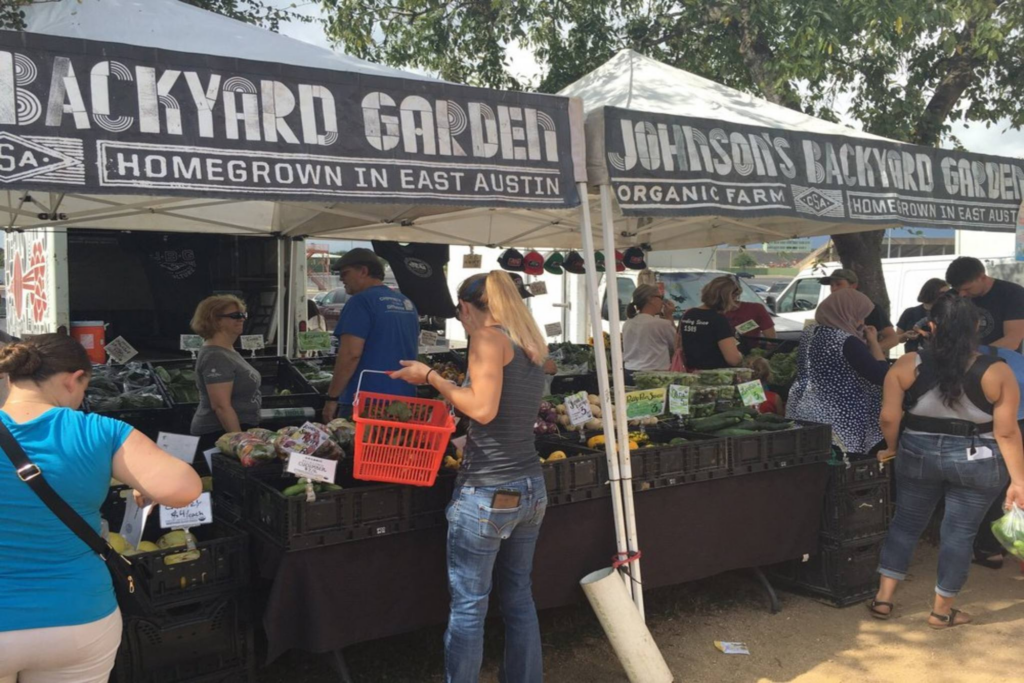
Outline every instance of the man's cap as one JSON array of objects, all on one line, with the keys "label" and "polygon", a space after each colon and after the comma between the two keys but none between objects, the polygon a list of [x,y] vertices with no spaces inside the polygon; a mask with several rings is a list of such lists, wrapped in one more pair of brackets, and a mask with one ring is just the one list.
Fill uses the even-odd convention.
[{"label": "man's cap", "polygon": [[520,251],[513,248],[509,248],[502,253],[498,260],[499,265],[505,270],[522,272],[524,269],[524,258]]},{"label": "man's cap", "polygon": [[605,257],[602,251],[595,251],[596,272],[605,272]]},{"label": "man's cap", "polygon": [[522,299],[530,298],[534,296],[532,292],[526,287],[522,276],[516,273],[510,272],[509,275],[517,287],[520,295]]},{"label": "man's cap", "polygon": [[820,279],[819,282],[825,285],[830,285],[833,280],[843,280],[848,282],[852,285],[856,285],[859,283],[859,279],[856,273],[851,269],[840,268],[833,271],[831,275]]},{"label": "man's cap", "polygon": [[356,266],[367,266],[373,264],[382,265],[382,259],[371,250],[364,248],[355,248],[345,253],[338,261],[335,270],[339,272],[345,268]]},{"label": "man's cap", "polygon": [[624,264],[624,257],[623,253],[618,250],[615,250],[616,268],[616,272],[623,272],[626,268]]},{"label": "man's cap", "polygon": [[644,251],[639,247],[629,247],[626,251],[622,260],[625,266],[626,267],[633,270],[644,270],[647,266]]},{"label": "man's cap", "polygon": [[577,274],[583,274],[586,272],[583,257],[576,251],[572,251],[565,257],[563,265],[566,272]]},{"label": "man's cap", "polygon": [[565,258],[560,252],[556,251],[550,255],[544,264],[544,270],[551,274],[560,275],[564,273],[562,265],[563,265]]},{"label": "man's cap", "polygon": [[544,272],[544,259],[542,255],[535,251],[529,251],[523,258],[523,271],[528,274],[533,275],[542,275]]}]

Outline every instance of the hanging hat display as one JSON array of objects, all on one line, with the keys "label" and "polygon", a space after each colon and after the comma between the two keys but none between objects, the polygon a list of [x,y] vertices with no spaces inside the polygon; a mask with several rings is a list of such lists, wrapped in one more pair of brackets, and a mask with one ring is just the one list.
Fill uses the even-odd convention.
[{"label": "hanging hat display", "polygon": [[576,251],[572,251],[565,257],[563,265],[566,272],[577,274],[583,274],[586,272],[583,257]]},{"label": "hanging hat display", "polygon": [[520,251],[513,248],[509,248],[504,251],[498,259],[499,265],[505,270],[522,272],[524,268],[524,258]]},{"label": "hanging hat display", "polygon": [[644,251],[639,247],[629,247],[626,251],[622,260],[626,267],[633,270],[644,270],[647,266]]},{"label": "hanging hat display", "polygon": [[525,299],[533,297],[534,295],[525,285],[523,278],[516,273],[511,273],[510,271],[509,275],[517,287],[521,298]]},{"label": "hanging hat display", "polygon": [[559,275],[564,274],[563,265],[565,258],[560,252],[556,251],[550,255],[544,264],[544,270],[551,274]]},{"label": "hanging hat display", "polygon": [[523,258],[523,270],[526,274],[535,275],[542,275],[544,272],[544,259],[542,255],[535,251],[529,251]]}]

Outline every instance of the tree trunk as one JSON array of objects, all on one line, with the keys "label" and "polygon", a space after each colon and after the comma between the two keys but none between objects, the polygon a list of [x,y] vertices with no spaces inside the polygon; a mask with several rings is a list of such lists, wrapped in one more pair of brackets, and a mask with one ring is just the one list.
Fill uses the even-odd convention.
[{"label": "tree trunk", "polygon": [[859,290],[867,296],[887,313],[890,313],[890,303],[883,274],[881,258],[883,241],[885,234],[885,230],[875,230],[866,232],[837,235],[832,237],[843,267],[855,270],[859,279]]}]

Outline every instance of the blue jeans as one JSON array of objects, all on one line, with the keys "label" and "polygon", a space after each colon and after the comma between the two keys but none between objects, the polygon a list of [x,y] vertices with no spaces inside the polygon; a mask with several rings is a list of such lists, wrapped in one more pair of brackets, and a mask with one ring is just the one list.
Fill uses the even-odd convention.
[{"label": "blue jeans", "polygon": [[[945,496],[945,511],[941,527],[936,593],[947,598],[955,597],[966,582],[973,551],[973,543],[980,524],[991,504],[1004,489],[1008,480],[1007,470],[994,439],[963,437],[905,432],[900,439],[895,471],[897,479],[897,510],[881,552],[879,572],[884,576],[902,581],[906,576],[915,546],[929,522],[937,503]],[[970,460],[968,454],[972,446],[991,448],[993,457]]]},{"label": "blue jeans", "polygon": [[[543,476],[513,481],[496,487],[458,487],[447,509],[448,529],[448,570],[451,611],[445,638],[445,657],[446,683],[474,683],[478,681],[483,655],[484,625],[492,584],[492,576],[496,577],[499,602],[506,629],[505,655],[499,673],[501,683],[541,683],[543,676],[540,630],[532,594],[531,576],[535,547],[548,502]],[[513,490],[521,493],[519,506],[508,509],[491,508],[494,493],[499,490]]]}]

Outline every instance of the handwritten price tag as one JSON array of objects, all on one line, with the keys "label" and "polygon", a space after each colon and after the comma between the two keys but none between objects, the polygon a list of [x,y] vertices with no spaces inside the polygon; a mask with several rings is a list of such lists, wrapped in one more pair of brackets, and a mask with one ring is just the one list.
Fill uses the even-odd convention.
[{"label": "handwritten price tag", "polygon": [[305,332],[299,332],[297,336],[297,344],[299,352],[312,352],[316,351],[323,352],[329,352],[331,349],[331,336],[328,332],[320,331],[307,331]]},{"label": "handwritten price tag", "polygon": [[655,389],[630,392],[625,394],[627,420],[660,415],[664,412],[668,388]]},{"label": "handwritten price tag", "polygon": [[152,503],[140,508],[137,504],[131,489],[122,492],[125,497],[126,508],[121,528],[119,533],[132,548],[137,548],[142,539],[148,517],[153,507]]},{"label": "handwritten price tag", "polygon": [[325,459],[299,453],[290,453],[286,469],[289,473],[316,481],[333,483],[336,475],[337,461]]},{"label": "handwritten price tag", "polygon": [[181,508],[171,508],[164,506],[160,506],[160,528],[169,529],[188,528],[211,523],[213,518],[210,492],[205,492],[189,505]]},{"label": "handwritten price tag", "polygon": [[265,349],[265,341],[263,335],[243,335],[240,337],[241,343],[241,348],[245,350],[253,351]]},{"label": "handwritten price tag", "polygon": [[121,336],[105,344],[105,350],[111,361],[115,364],[122,364],[126,363],[138,354],[138,351]]},{"label": "handwritten price tag", "polygon": [[432,347],[437,345],[438,339],[438,333],[433,331],[425,330],[420,332],[419,343],[420,347]]},{"label": "handwritten price tag", "polygon": [[204,341],[202,337],[198,335],[180,335],[180,350],[192,352],[197,352],[202,348]]},{"label": "handwritten price tag", "polygon": [[545,324],[545,332],[547,336],[559,336],[563,334],[562,324],[559,322],[554,322],[556,323]]},{"label": "handwritten price tag", "polygon": [[189,464],[193,463],[200,439],[196,436],[159,432],[156,443],[161,449],[179,459]]},{"label": "handwritten price tag", "polygon": [[735,327],[735,329],[738,334],[745,334],[754,330],[758,329],[759,326],[757,322],[751,319]]},{"label": "handwritten price tag", "polygon": [[546,295],[548,292],[545,281],[536,281],[531,283],[527,286],[531,293],[537,296]]},{"label": "handwritten price tag", "polygon": [[478,269],[482,267],[482,255],[478,254],[465,254],[463,257],[463,268],[472,269]]},{"label": "handwritten price tag", "polygon": [[690,386],[669,385],[668,397],[669,413],[680,416],[690,415]]},{"label": "handwritten price tag", "polygon": [[742,401],[745,406],[752,406],[761,404],[767,400],[762,383],[758,380],[742,383],[737,385],[737,390],[739,391]]},{"label": "handwritten price tag", "polygon": [[566,396],[564,402],[566,407],[566,411],[572,425],[577,426],[585,423],[594,418],[592,410],[586,391],[584,391]]}]

